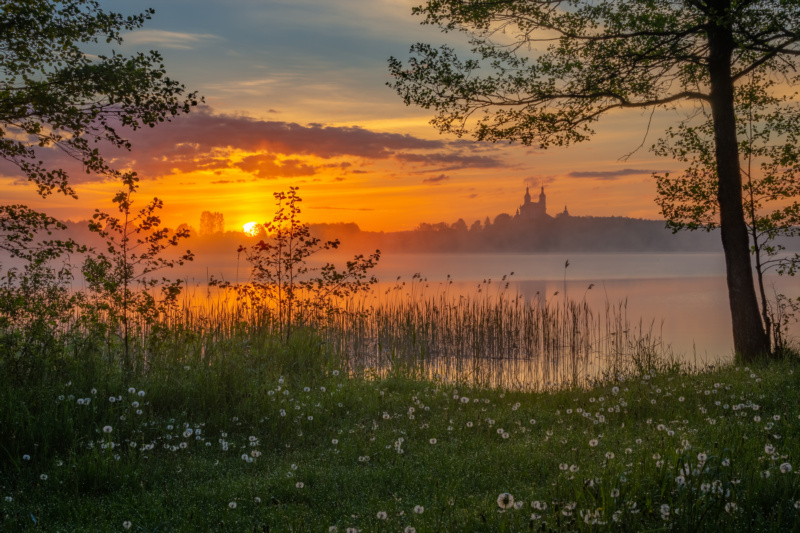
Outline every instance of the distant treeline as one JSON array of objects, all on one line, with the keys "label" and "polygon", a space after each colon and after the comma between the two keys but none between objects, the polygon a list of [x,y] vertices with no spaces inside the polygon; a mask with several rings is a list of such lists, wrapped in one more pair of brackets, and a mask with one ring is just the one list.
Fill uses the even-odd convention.
[{"label": "distant treeline", "polygon": [[[696,252],[720,251],[719,232],[687,231],[674,234],[666,228],[664,221],[636,219],[621,217],[584,217],[574,216],[550,218],[532,221],[499,214],[493,221],[475,222],[469,226],[462,220],[452,223],[421,224],[411,231],[383,232],[362,231],[356,223],[311,224],[311,234],[324,240],[340,239],[343,249],[366,253],[379,249],[385,252],[446,252],[450,253],[513,252]],[[201,252],[234,254],[237,246],[255,243],[265,236],[250,236],[238,231],[196,233],[192,230],[192,237],[183,244],[187,248]],[[77,240],[93,246],[101,246],[101,241],[87,229],[85,222],[68,222],[69,232]]]},{"label": "distant treeline", "polygon": [[582,252],[694,252],[719,251],[720,239],[717,232],[696,231],[674,234],[665,227],[664,221],[635,219],[622,217],[559,217],[531,221],[499,215],[492,223],[474,223],[469,227],[461,220],[455,223],[422,224],[412,231],[389,232],[375,232],[361,231],[356,224],[312,224],[312,232],[321,238],[340,238],[348,248],[355,246],[366,249],[378,248],[383,251],[404,252],[553,252],[561,251]]}]

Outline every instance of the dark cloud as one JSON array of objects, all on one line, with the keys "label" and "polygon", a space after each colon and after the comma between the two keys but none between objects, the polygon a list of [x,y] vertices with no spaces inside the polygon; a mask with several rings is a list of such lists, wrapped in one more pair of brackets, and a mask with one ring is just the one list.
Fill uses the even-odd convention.
[{"label": "dark cloud", "polygon": [[456,152],[450,153],[435,153],[431,154],[409,153],[400,153],[395,155],[396,160],[406,163],[413,163],[428,166],[438,166],[445,165],[438,170],[454,170],[466,168],[496,168],[506,166],[501,160],[495,157],[487,156],[466,155]]},{"label": "dark cloud", "polygon": [[426,178],[422,180],[422,183],[436,184],[450,179],[450,177],[444,174],[434,177]]},{"label": "dark cloud", "polygon": [[270,154],[256,154],[245,158],[234,165],[244,171],[263,179],[271,179],[279,177],[291,177],[310,176],[315,174],[316,170],[313,166],[306,164],[296,159],[289,159],[281,161],[277,161],[277,156]]},{"label": "dark cloud", "polygon": [[[445,145],[442,141],[420,139],[407,134],[379,133],[355,126],[349,127],[326,126],[317,123],[304,126],[294,123],[258,120],[246,117],[213,114],[209,108],[202,108],[155,130],[166,139],[178,139],[199,149],[223,148],[232,147],[254,152],[261,151],[283,154],[312,155],[324,158],[343,156],[353,156],[375,159],[387,158],[397,150],[422,149],[437,149]],[[133,138],[135,146],[139,146],[138,140]]]},{"label": "dark cloud", "polygon": [[578,171],[567,174],[567,176],[577,178],[586,178],[600,180],[613,180],[622,177],[632,175],[641,175],[662,172],[667,172],[663,170],[631,169],[624,169],[612,171]]},{"label": "dark cloud", "polygon": [[[243,116],[216,114],[208,107],[202,107],[155,128],[144,128],[134,131],[120,127],[119,132],[131,141],[133,148],[130,152],[102,144],[98,146],[111,165],[119,170],[133,169],[144,179],[168,175],[177,172],[208,171],[220,174],[236,167],[261,178],[312,176],[324,166],[338,167],[348,172],[362,173],[367,171],[354,168],[359,162],[332,162],[319,167],[299,158],[309,156],[325,159],[344,157],[360,158],[361,166],[371,161],[395,159],[400,162],[423,167],[435,167],[438,172],[466,168],[497,168],[505,165],[498,157],[473,153],[460,141],[426,140],[407,134],[375,132],[356,126],[328,126],[321,124],[304,125],[280,121],[259,120]],[[71,174],[75,183],[102,180],[100,176],[84,174],[79,165],[57,149],[40,149],[37,153],[49,168],[65,168]],[[22,175],[17,168],[0,162],[0,172],[15,177]],[[252,154],[237,163],[234,158],[237,150]]]}]

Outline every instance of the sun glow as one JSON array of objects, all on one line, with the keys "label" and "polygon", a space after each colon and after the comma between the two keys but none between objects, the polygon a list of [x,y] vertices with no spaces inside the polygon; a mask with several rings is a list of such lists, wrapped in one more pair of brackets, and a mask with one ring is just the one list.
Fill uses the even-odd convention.
[{"label": "sun glow", "polygon": [[249,235],[254,236],[258,234],[258,226],[257,222],[253,221],[246,223],[243,226],[243,232]]}]

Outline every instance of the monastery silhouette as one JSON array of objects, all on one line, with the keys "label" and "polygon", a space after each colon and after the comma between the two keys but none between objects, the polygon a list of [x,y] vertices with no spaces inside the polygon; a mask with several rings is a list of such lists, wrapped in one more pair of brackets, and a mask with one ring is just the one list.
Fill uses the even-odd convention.
[{"label": "monastery silhouette", "polygon": [[[526,187],[526,192],[524,196],[524,203],[518,207],[514,218],[521,220],[545,220],[554,218],[546,212],[546,196],[542,185],[538,201],[532,201],[531,196],[529,191],[529,187]],[[570,217],[566,204],[562,213],[556,214],[556,218],[565,217]]]}]

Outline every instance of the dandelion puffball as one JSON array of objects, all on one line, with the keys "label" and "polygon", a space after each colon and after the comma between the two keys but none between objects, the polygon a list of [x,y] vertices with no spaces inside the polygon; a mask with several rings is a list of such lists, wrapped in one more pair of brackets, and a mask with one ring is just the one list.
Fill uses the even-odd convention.
[{"label": "dandelion puffball", "polygon": [[511,494],[507,493],[502,493],[497,497],[497,502],[498,506],[502,509],[507,509],[512,507],[514,503],[514,498]]}]

